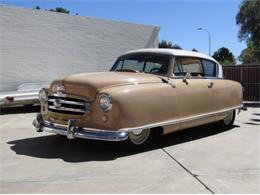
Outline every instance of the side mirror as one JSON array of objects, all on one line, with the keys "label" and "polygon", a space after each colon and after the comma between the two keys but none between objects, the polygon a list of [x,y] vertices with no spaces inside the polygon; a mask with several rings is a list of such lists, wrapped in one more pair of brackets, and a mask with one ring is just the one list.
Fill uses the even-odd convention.
[{"label": "side mirror", "polygon": [[191,75],[188,71],[183,79],[183,82],[187,83],[187,79],[191,79]]},{"label": "side mirror", "polygon": [[166,79],[162,77],[158,77],[163,81],[161,82],[166,83],[170,85],[174,88],[175,88],[175,86],[173,82],[173,79],[172,78]]}]

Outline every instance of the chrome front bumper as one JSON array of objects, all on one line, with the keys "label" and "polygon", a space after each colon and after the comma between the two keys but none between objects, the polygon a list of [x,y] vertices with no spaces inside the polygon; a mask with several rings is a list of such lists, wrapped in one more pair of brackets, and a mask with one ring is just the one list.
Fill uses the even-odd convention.
[{"label": "chrome front bumper", "polygon": [[68,139],[80,138],[87,139],[99,140],[108,141],[122,141],[128,139],[128,132],[124,131],[116,131],[106,130],[96,129],[86,128],[76,126],[76,120],[72,119],[68,121],[68,125],[65,125],[53,123],[43,120],[41,114],[37,114],[37,118],[33,121],[33,125],[35,126],[37,132],[40,132],[45,131],[51,133],[67,136]]}]

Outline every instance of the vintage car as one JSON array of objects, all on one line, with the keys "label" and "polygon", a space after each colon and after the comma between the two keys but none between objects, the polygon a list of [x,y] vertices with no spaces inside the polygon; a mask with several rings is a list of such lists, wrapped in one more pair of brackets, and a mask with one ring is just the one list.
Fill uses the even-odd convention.
[{"label": "vintage car", "polygon": [[132,147],[137,148],[145,146],[154,135],[164,135],[179,130],[210,123],[215,123],[224,128],[230,128],[233,124],[237,110],[242,109],[242,86],[237,82],[223,79],[222,69],[219,63],[209,56],[197,52],[169,49],[140,49],[125,53],[118,58],[109,72],[89,73],[84,73],[72,75],[53,81],[49,88],[43,88],[39,93],[39,99],[41,103],[41,112],[37,116],[33,123],[38,132],[45,131],[66,136],[70,139],[79,138],[112,141],[122,141]]}]

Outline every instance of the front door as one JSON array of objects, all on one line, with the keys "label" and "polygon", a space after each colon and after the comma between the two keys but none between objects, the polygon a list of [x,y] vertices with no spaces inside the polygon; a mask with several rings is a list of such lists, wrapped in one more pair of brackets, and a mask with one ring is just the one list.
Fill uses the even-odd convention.
[{"label": "front door", "polygon": [[214,115],[210,115],[216,110],[216,98],[214,90],[214,80],[205,78],[204,72],[201,64],[201,60],[196,58],[183,57],[175,58],[174,75],[174,80],[176,88],[178,99],[178,108],[180,116],[180,127],[185,128],[208,123],[213,122],[215,119]]}]

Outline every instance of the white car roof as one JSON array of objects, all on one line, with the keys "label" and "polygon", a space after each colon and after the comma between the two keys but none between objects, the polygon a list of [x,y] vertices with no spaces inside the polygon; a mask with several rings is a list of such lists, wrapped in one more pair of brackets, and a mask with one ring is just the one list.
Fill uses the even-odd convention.
[{"label": "white car roof", "polygon": [[216,62],[218,64],[219,64],[215,59],[205,54],[197,52],[183,50],[177,49],[172,49],[154,48],[147,48],[145,49],[140,49],[129,51],[123,54],[122,56],[130,54],[145,53],[149,53],[164,54],[176,56],[196,57],[210,60]]}]

